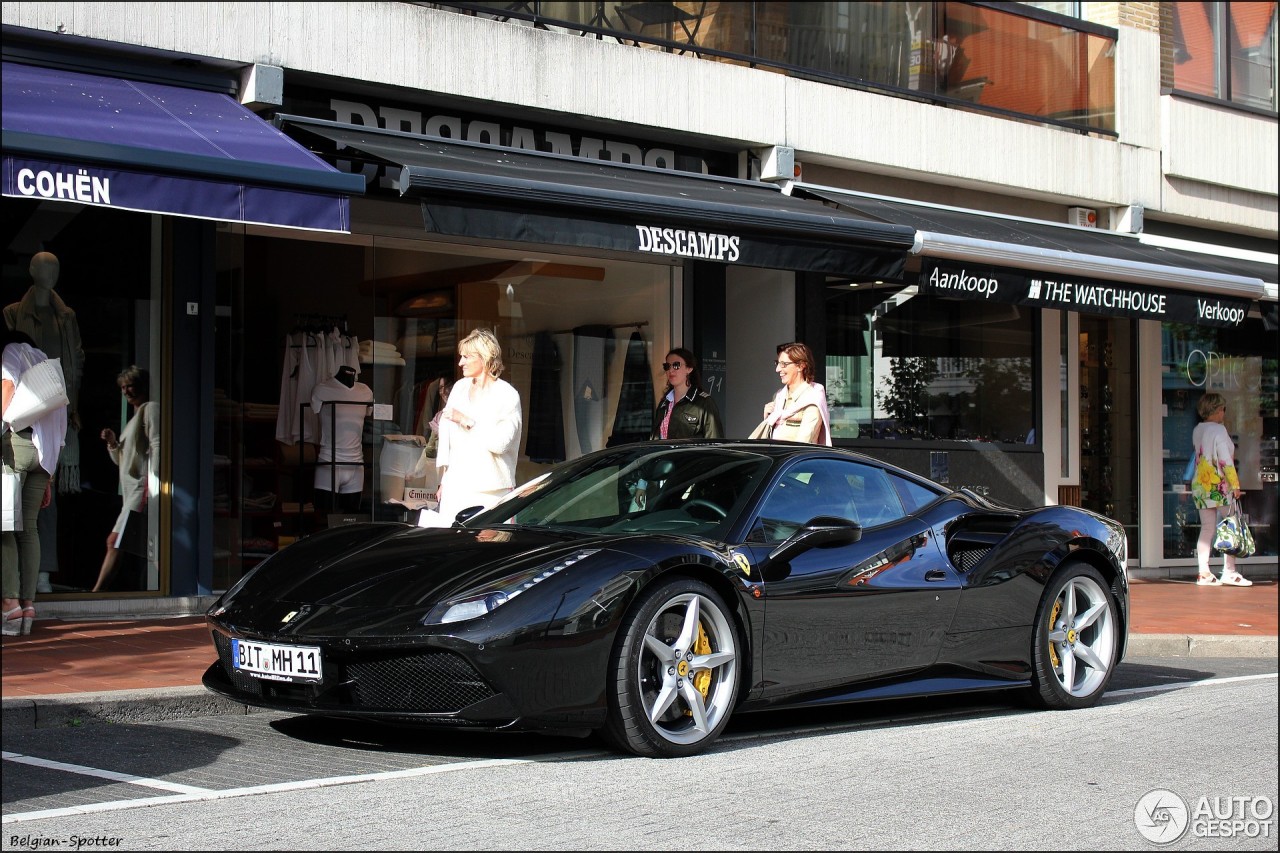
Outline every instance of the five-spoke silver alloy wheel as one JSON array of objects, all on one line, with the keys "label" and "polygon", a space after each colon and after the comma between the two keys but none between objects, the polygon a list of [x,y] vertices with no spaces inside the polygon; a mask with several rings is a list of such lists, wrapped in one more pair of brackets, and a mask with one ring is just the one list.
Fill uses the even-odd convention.
[{"label": "five-spoke silver alloy wheel", "polygon": [[1083,576],[1070,579],[1057,596],[1054,618],[1049,633],[1049,641],[1058,660],[1055,673],[1064,690],[1074,696],[1081,697],[1093,694],[1109,675],[1114,657],[1117,633],[1109,596],[1091,577]]},{"label": "five-spoke silver alloy wheel", "polygon": [[624,624],[615,660],[611,716],[606,733],[621,746],[642,755],[668,757],[694,754],[709,745],[726,725],[737,700],[739,644],[735,626],[720,596],[704,583],[686,578],[677,578],[646,591]]},{"label": "five-spoke silver alloy wheel", "polygon": [[1056,573],[1046,589],[1046,599],[1042,602],[1037,629],[1035,663],[1038,692],[1044,704],[1050,707],[1084,707],[1097,701],[1110,679],[1118,659],[1121,628],[1114,598],[1095,569],[1083,564],[1066,564]]},{"label": "five-spoke silver alloy wheel", "polygon": [[[642,686],[643,705],[648,720],[662,736],[674,743],[691,744],[706,738],[729,711],[734,692],[737,655],[736,643],[727,619],[718,604],[700,595],[689,593],[674,597],[652,618],[644,633],[644,645],[637,663],[637,677]],[[678,625],[678,632],[673,638],[670,631]]]}]

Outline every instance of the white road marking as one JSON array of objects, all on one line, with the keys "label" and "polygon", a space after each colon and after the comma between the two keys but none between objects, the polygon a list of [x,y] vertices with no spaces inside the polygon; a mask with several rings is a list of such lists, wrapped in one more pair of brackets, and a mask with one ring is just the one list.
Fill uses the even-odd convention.
[{"label": "white road marking", "polygon": [[4,760],[33,766],[85,775],[112,781],[137,785],[182,793],[201,793],[209,789],[127,774],[80,765],[38,758],[5,751],[2,756]]},{"label": "white road marking", "polygon": [[1280,673],[1268,673],[1242,676],[1218,678],[1196,681],[1156,685],[1112,691],[1108,691],[1103,697],[1104,701],[1112,697],[1120,697],[1155,692],[1163,692],[1172,690],[1221,685],[1240,682],[1269,679],[1277,679]]},{"label": "white road marking", "polygon": [[[364,782],[410,778],[448,772],[496,767],[593,758],[610,754],[604,751],[578,751],[552,754],[526,759],[491,759],[462,762],[392,771],[286,782],[223,790],[191,788],[189,793],[97,803],[5,815],[2,820],[4,824],[24,822],[48,818],[82,815],[181,803],[213,801],[255,795],[312,789]],[[123,774],[112,774],[121,777],[120,781],[128,781],[138,777],[127,777]],[[105,775],[109,771],[95,771],[88,775]],[[11,753],[4,753],[4,759],[9,760]],[[63,769],[76,767],[76,765],[64,765]]]}]

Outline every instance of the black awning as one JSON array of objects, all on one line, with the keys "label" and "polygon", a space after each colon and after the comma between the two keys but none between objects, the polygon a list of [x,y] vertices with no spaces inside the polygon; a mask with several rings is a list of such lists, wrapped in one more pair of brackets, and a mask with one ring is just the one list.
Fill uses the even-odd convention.
[{"label": "black awning", "polygon": [[795,192],[837,205],[841,209],[879,221],[908,226],[920,232],[920,254],[927,256],[1021,267],[1034,274],[1046,271],[1171,287],[1216,291],[1228,296],[1259,298],[1265,293],[1263,282],[1276,282],[1277,272],[1273,264],[1145,244],[1135,235],[886,198],[868,196],[825,187],[798,185]]},{"label": "black awning", "polygon": [[349,231],[349,193],[363,193],[363,180],[335,169],[225,94],[153,83],[3,62],[3,195],[12,197],[57,200],[108,207],[230,221],[344,232]]},{"label": "black awning", "polygon": [[290,116],[279,116],[284,128],[300,128],[332,142],[339,149],[351,149],[400,168],[399,189],[404,194],[421,198],[427,230],[452,236],[564,246],[884,279],[899,278],[915,237],[914,228],[871,220],[802,199],[791,198],[769,184],[428,137]]}]

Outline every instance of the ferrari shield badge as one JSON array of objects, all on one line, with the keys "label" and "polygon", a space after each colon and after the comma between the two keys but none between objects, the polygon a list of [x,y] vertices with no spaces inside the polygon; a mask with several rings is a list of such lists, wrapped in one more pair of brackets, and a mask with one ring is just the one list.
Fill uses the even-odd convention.
[{"label": "ferrari shield badge", "polygon": [[751,573],[751,568],[750,563],[746,556],[743,554],[735,552],[732,556],[732,560],[735,566],[741,570],[746,576],[750,577]]}]

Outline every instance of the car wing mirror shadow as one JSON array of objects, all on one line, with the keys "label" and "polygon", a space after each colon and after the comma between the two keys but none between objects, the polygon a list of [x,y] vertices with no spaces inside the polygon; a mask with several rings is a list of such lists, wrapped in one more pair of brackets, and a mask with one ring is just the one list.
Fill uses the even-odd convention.
[{"label": "car wing mirror shadow", "polygon": [[862,526],[848,519],[831,516],[818,516],[809,521],[767,556],[761,575],[766,582],[784,579],[790,572],[789,560],[802,552],[815,548],[838,547],[859,542],[862,532]]}]

